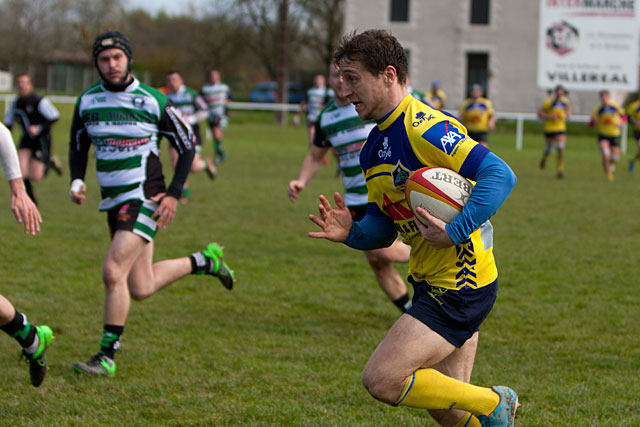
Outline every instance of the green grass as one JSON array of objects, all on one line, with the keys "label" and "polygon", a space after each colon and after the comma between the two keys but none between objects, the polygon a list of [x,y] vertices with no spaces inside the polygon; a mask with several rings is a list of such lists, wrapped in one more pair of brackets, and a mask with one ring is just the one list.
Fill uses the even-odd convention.
[{"label": "green grass", "polygon": [[[385,406],[371,398],[360,384],[361,367],[398,316],[397,309],[382,295],[362,254],[343,246],[305,237],[315,227],[306,217],[317,208],[317,195],[341,189],[341,181],[334,179],[335,164],[323,168],[293,206],[286,197],[286,184],[296,176],[307,149],[304,127],[278,127],[268,115],[236,113],[225,137],[229,156],[213,184],[202,173],[189,178],[194,202],[180,206],[174,224],[157,235],[155,260],[188,255],[213,240],[222,243],[239,280],[233,292],[226,291],[215,279],[191,275],[142,303],[132,303],[114,380],[83,378],[72,372],[71,364],[96,352],[101,334],[103,294],[100,268],[109,241],[105,215],[97,212],[99,193],[92,164],[87,174],[89,202],[80,208],[69,201],[69,179],[52,174],[35,187],[44,221],[38,237],[26,237],[9,212],[6,185],[0,191],[5,210],[0,220],[5,243],[0,247],[1,292],[35,324],[49,323],[57,337],[47,357],[51,370],[40,389],[29,386],[27,365],[17,362],[19,348],[13,340],[0,333],[0,425],[413,425],[435,425],[423,411]],[[523,405],[517,417],[519,426],[640,426],[638,395],[640,294],[637,290],[638,247],[640,198],[636,197],[639,177],[627,174],[624,158],[614,184],[604,180],[594,136],[569,137],[565,180],[556,180],[553,169],[538,170],[542,135],[526,133],[523,152],[514,152],[514,133],[507,130],[490,136],[491,147],[512,166],[519,179],[517,187],[494,219],[495,251],[500,273],[500,298],[483,327],[472,382],[481,385],[508,384],[518,392]],[[55,126],[54,151],[66,160],[70,107],[62,107],[64,119]]]}]

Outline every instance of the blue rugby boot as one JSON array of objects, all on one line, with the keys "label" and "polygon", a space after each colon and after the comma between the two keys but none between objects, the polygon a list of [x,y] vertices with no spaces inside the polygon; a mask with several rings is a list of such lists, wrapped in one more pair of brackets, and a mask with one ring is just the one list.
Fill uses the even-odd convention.
[{"label": "blue rugby boot", "polygon": [[479,415],[477,417],[483,427],[513,427],[514,425],[515,413],[519,406],[517,394],[511,389],[504,386],[496,386],[491,389],[500,396],[500,401],[497,407],[488,415]]}]

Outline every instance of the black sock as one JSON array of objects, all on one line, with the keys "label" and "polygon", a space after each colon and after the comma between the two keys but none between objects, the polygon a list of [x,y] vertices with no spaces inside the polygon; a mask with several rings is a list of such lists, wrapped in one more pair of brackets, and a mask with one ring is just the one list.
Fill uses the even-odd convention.
[{"label": "black sock", "polygon": [[5,332],[12,337],[17,340],[22,347],[29,347],[34,341],[36,334],[36,328],[31,325],[27,320],[26,316],[25,316],[16,310],[14,318],[7,324],[0,327]]},{"label": "black sock", "polygon": [[115,353],[120,347],[120,336],[123,334],[124,326],[105,324],[101,344],[100,354],[102,354],[114,360]]},{"label": "black sock", "polygon": [[406,313],[406,312],[410,306],[410,299],[408,293],[406,293],[397,299],[392,301],[400,310],[401,312]]},{"label": "black sock", "polygon": [[37,204],[37,202],[35,196],[33,192],[32,186],[29,179],[23,179],[26,191],[28,195],[31,199],[36,206]]},{"label": "black sock", "polygon": [[211,270],[212,259],[205,257],[201,252],[197,252],[189,256],[191,262],[192,270],[191,274],[202,274],[207,272]]}]

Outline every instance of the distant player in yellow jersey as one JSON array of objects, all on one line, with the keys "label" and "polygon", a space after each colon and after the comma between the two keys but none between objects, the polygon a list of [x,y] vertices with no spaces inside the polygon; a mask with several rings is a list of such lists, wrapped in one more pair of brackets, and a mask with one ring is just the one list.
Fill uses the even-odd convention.
[{"label": "distant player in yellow jersey", "polygon": [[557,150],[557,178],[564,178],[564,154],[566,142],[566,121],[571,115],[571,109],[569,100],[566,96],[566,92],[563,86],[559,85],[554,88],[554,95],[546,99],[538,112],[538,117],[545,121],[544,131],[545,141],[545,149],[540,164],[540,168],[544,169],[548,157],[555,146]]},{"label": "distant player in yellow jersey", "polygon": [[475,141],[487,147],[488,147],[488,132],[495,129],[496,116],[491,101],[484,97],[482,87],[478,84],[474,84],[470,92],[470,97],[465,99],[460,109],[460,119],[467,129],[469,137]]},{"label": "distant player in yellow jersey", "polygon": [[626,119],[625,113],[617,102],[611,99],[609,90],[602,90],[599,95],[601,103],[593,109],[590,126],[596,126],[598,134],[598,142],[602,157],[602,163],[605,174],[610,181],[613,181],[615,169],[620,155],[619,139],[621,131],[622,124]]},{"label": "distant player in yellow jersey", "polygon": [[444,91],[442,90],[441,85],[439,80],[433,80],[431,90],[426,93],[426,97],[430,100],[434,107],[435,108],[440,110],[445,108],[446,95]]},{"label": "distant player in yellow jersey", "polygon": [[629,122],[633,125],[634,137],[636,141],[637,147],[637,152],[635,156],[629,161],[629,172],[634,174],[635,164],[636,160],[640,159],[640,98],[629,104],[626,108],[627,117],[629,118]]},{"label": "distant player in yellow jersey", "polygon": [[[447,113],[431,108],[410,95],[405,87],[408,65],[405,51],[395,37],[383,30],[369,30],[362,33],[348,35],[339,44],[334,56],[342,77],[341,94],[353,104],[361,120],[375,120],[377,124],[370,133],[360,152],[360,164],[364,172],[369,200],[364,218],[355,222],[339,193],[334,194],[336,209],[321,195],[320,215],[309,217],[322,231],[309,233],[310,237],[344,243],[353,248],[369,250],[388,246],[394,242],[398,233],[411,246],[409,279],[415,290],[411,308],[399,318],[367,362],[363,372],[363,384],[373,397],[388,404],[426,409],[439,424],[449,427],[512,426],[518,404],[515,392],[507,387],[481,387],[469,384],[477,348],[479,327],[491,310],[497,295],[497,270],[493,255],[492,227],[489,218],[496,212],[515,184],[516,178],[508,165],[485,147],[469,138],[463,125]],[[426,166],[439,166],[452,169],[477,183],[461,214],[450,225],[430,215],[423,209],[417,212],[425,218],[423,223],[416,220],[404,196],[404,184],[412,172]]]}]

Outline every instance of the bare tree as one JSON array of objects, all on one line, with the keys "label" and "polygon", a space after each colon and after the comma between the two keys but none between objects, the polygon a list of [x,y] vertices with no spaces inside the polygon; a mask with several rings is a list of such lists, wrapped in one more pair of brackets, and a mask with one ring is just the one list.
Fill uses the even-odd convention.
[{"label": "bare tree", "polygon": [[0,57],[5,64],[11,63],[23,66],[40,62],[49,52],[64,42],[64,34],[60,31],[66,19],[66,15],[69,9],[69,3],[65,0],[5,0],[0,3],[0,14],[3,18],[0,23],[0,38],[4,41],[0,49]]},{"label": "bare tree", "polygon": [[[288,0],[282,0],[279,6],[278,21],[278,49],[277,56],[278,60],[277,69],[278,97],[278,101],[281,103],[286,103],[288,99],[287,83],[288,79],[288,60],[287,56],[288,46],[288,36],[289,28],[288,24],[289,6]],[[286,125],[288,115],[287,115],[286,111],[280,111],[277,118],[278,122],[282,125]]]},{"label": "bare tree", "polygon": [[330,63],[336,46],[343,32],[344,20],[344,0],[299,0],[301,9],[304,11],[305,32],[304,36],[305,44],[316,56],[324,66],[325,71]]}]

